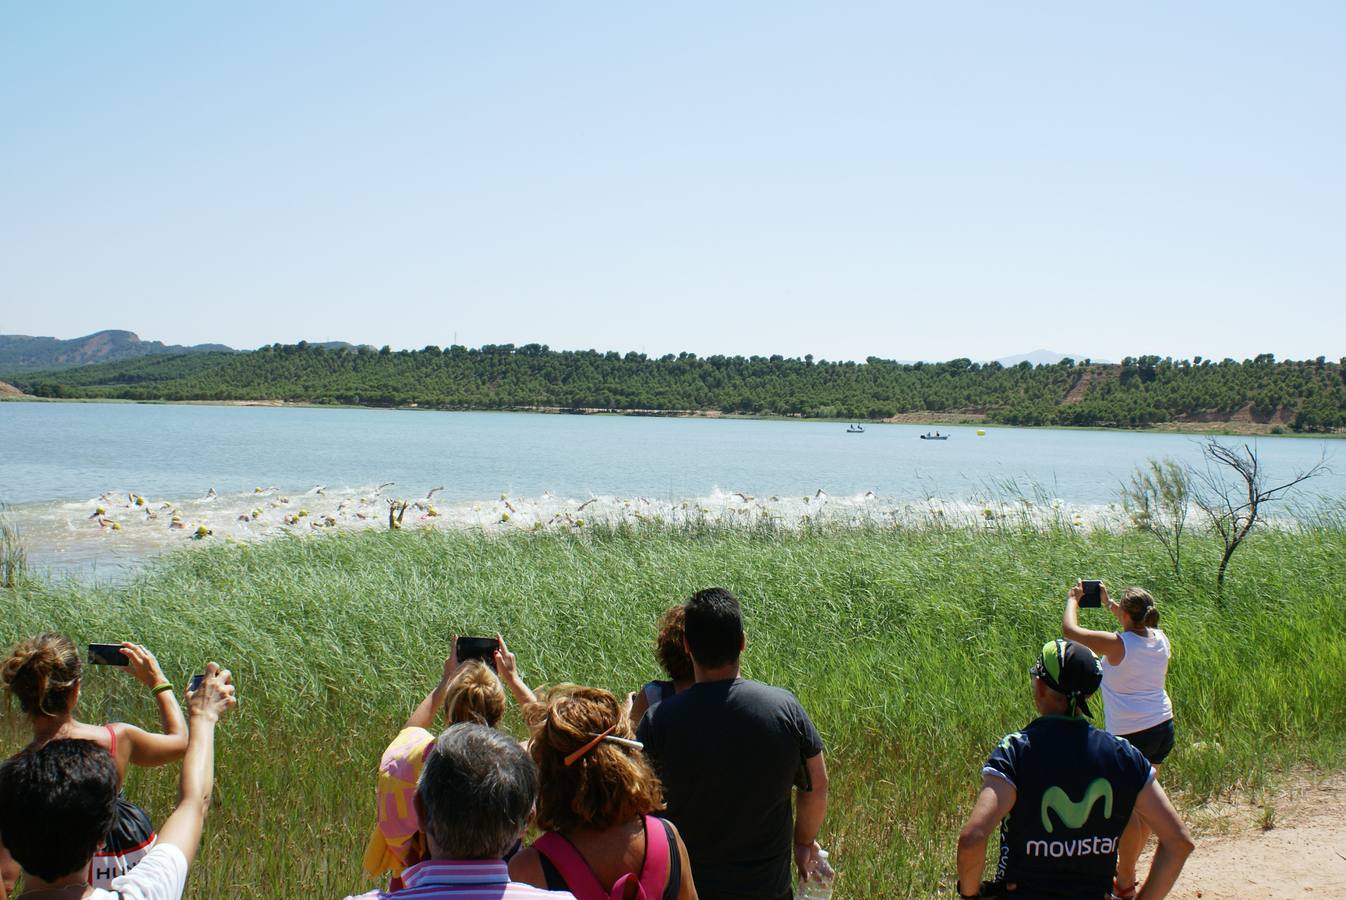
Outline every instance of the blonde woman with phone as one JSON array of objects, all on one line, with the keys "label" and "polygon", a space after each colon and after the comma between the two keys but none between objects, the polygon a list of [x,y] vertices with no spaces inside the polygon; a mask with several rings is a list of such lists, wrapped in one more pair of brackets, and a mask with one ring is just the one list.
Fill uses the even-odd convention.
[{"label": "blonde woman with phone", "polygon": [[391,891],[402,889],[402,871],[427,859],[429,850],[415,804],[416,785],[437,737],[431,730],[438,713],[442,710],[446,727],[467,721],[495,728],[503,716],[506,704],[505,685],[520,705],[534,701],[534,695],[519,675],[515,657],[498,634],[494,639],[462,638],[455,635],[438,684],[422,700],[381,756],[377,778],[377,822],[367,844],[363,860],[365,873],[377,877],[391,872]]}]

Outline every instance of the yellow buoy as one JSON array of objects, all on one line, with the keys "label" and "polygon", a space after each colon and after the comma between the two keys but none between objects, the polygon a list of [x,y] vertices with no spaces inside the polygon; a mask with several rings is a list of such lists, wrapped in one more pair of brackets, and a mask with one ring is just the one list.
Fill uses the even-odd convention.
[{"label": "yellow buoy", "polygon": [[983,429],[977,429],[976,431],[976,435],[980,437],[981,436],[985,436],[987,432]]}]

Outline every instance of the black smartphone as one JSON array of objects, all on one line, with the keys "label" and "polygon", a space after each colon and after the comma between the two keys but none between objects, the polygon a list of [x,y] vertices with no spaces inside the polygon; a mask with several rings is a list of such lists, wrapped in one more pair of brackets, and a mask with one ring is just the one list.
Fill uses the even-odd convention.
[{"label": "black smartphone", "polygon": [[92,665],[104,665],[129,666],[129,660],[124,653],[120,644],[104,643],[90,643],[88,647],[88,662]]},{"label": "black smartphone", "polygon": [[199,673],[191,676],[187,690],[188,694],[195,693],[201,685],[205,677],[205,673]]},{"label": "black smartphone", "polygon": [[1083,593],[1078,605],[1082,608],[1101,608],[1101,592],[1102,582],[1099,580],[1082,580]]},{"label": "black smartphone", "polygon": [[494,652],[500,647],[497,638],[477,637],[457,637],[457,661],[462,662],[477,658],[495,670]]}]

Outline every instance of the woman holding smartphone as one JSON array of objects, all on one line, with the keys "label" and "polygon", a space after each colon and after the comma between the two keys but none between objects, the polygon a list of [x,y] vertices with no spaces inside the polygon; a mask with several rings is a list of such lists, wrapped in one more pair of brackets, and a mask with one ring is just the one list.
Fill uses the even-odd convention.
[{"label": "woman holding smartphone", "polygon": [[[152,767],[178,761],[185,755],[188,741],[187,723],[172,688],[153,654],[141,645],[125,642],[120,645],[126,671],[154,694],[163,730],[160,734],[125,723],[96,725],[80,722],[73,716],[80,693],[83,661],[77,645],[65,635],[48,633],[20,643],[0,666],[0,679],[10,700],[16,699],[32,728],[32,739],[23,752],[34,751],[54,740],[75,739],[92,741],[108,750],[116,765],[120,783],[131,765]],[[145,812],[119,794],[113,826],[103,847],[96,852],[91,863],[90,884],[107,889],[112,879],[129,871],[152,849],[156,839],[153,825]],[[1,864],[8,893],[10,871]],[[0,849],[0,859],[9,857]]]},{"label": "woman holding smartphone", "polygon": [[[1175,738],[1172,705],[1164,684],[1172,649],[1166,636],[1158,627],[1159,613],[1153,597],[1141,587],[1126,587],[1119,601],[1113,602],[1104,586],[1098,582],[1099,604],[1115,617],[1120,628],[1114,632],[1093,631],[1079,627],[1078,613],[1087,585],[1081,580],[1068,593],[1063,620],[1063,637],[1086,645],[1101,658],[1103,677],[1101,689],[1104,698],[1106,730],[1128,741],[1146,757],[1157,773],[1173,748]],[[1114,895],[1121,900],[1133,897],[1137,887],[1136,862],[1150,834],[1147,825],[1133,814],[1119,845]]]},{"label": "woman holding smartphone", "polygon": [[377,821],[366,846],[362,867],[374,878],[391,872],[390,891],[402,890],[401,872],[428,857],[428,849],[414,801],[420,775],[436,736],[431,730],[437,714],[442,711],[446,726],[462,722],[473,722],[495,728],[505,713],[505,686],[520,705],[534,702],[535,696],[518,672],[516,658],[498,634],[494,640],[453,637],[450,655],[444,661],[441,679],[413,711],[381,757],[376,784]]}]

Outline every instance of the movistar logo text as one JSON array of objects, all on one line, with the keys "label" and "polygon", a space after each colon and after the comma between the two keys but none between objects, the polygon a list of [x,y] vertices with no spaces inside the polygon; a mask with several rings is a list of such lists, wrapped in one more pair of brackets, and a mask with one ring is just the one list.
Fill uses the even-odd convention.
[{"label": "movistar logo text", "polygon": [[1112,818],[1113,790],[1109,781],[1104,778],[1098,778],[1089,784],[1082,799],[1078,802],[1072,801],[1068,794],[1059,786],[1053,786],[1044,793],[1041,804],[1041,816],[1043,827],[1047,833],[1052,833],[1055,828],[1049,813],[1054,811],[1062,824],[1071,829],[1080,829],[1088,819],[1097,801],[1101,798],[1104,804],[1103,810],[1105,818]]}]

